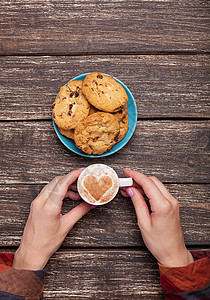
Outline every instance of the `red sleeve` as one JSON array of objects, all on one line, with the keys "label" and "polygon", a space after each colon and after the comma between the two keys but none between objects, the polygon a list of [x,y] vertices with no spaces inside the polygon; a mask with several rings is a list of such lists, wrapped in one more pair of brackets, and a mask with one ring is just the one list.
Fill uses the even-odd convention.
[{"label": "red sleeve", "polygon": [[209,260],[210,252],[208,251],[196,251],[191,253],[194,259],[194,262],[186,266],[182,267],[167,267],[162,265],[158,263],[159,267],[161,284],[164,291],[165,297],[166,300],[173,299],[190,299],[189,295],[193,295],[193,293],[199,296],[199,293],[205,296],[202,298],[192,298],[195,299],[209,299],[204,297],[209,293],[209,286],[208,286],[210,279],[210,258]]},{"label": "red sleeve", "polygon": [[20,296],[32,299],[42,299],[43,285],[43,280],[44,270],[35,271],[29,270],[21,270],[13,268],[12,267],[13,260],[14,256],[13,254],[0,253],[0,299],[16,299],[16,296]]},{"label": "red sleeve", "polygon": [[3,270],[9,269],[12,265],[13,260],[14,258],[14,254],[8,253],[0,253],[0,272],[5,271]]}]

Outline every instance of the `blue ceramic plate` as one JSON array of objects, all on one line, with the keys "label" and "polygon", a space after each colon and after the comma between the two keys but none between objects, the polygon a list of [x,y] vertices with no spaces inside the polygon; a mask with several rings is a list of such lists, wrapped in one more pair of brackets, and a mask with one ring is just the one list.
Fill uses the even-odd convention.
[{"label": "blue ceramic plate", "polygon": [[[112,149],[100,155],[90,155],[85,153],[78,148],[77,147],[72,139],[70,139],[62,135],[59,131],[57,126],[54,121],[53,119],[53,122],[54,128],[57,135],[60,140],[68,149],[77,154],[86,157],[95,158],[104,157],[112,154],[118,151],[123,147],[125,146],[128,141],[129,141],[133,134],[136,126],[137,120],[137,109],[135,101],[133,96],[129,90],[121,81],[116,78],[114,79],[123,86],[128,96],[128,100],[127,105],[128,110],[129,128],[127,132],[125,137],[119,142],[112,147]],[[87,74],[82,74],[72,79],[73,80],[80,80],[84,81],[85,77],[90,73],[85,73]],[[107,75],[109,74],[104,74]]]}]

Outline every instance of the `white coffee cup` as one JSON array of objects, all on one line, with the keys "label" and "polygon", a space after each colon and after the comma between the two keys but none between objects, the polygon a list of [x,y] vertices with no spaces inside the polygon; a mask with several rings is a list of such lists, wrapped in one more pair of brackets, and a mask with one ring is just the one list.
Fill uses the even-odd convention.
[{"label": "white coffee cup", "polygon": [[118,192],[120,187],[128,187],[133,185],[133,178],[119,178],[115,171],[110,167],[104,164],[93,164],[84,169],[81,173],[78,179],[77,184],[77,188],[80,195],[83,200],[88,203],[94,205],[102,205],[106,204],[112,200],[116,196]]}]

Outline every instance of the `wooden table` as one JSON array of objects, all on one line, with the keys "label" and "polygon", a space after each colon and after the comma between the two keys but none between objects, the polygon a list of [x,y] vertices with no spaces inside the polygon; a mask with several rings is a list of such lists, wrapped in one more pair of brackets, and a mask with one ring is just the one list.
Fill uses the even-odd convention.
[{"label": "wooden table", "polygon": [[[2,0],[0,8],[1,20],[0,75],[1,83],[0,118],[1,137],[0,214],[0,251],[14,252],[20,241],[31,203],[44,185],[57,175],[65,174],[74,169],[94,163],[104,163],[114,168],[121,177],[123,167],[136,169],[148,175],[154,175],[164,182],[174,196],[180,201],[181,217],[186,243],[189,249],[206,249],[210,246],[209,233],[209,120],[210,114],[208,99],[209,94],[208,83],[208,8],[207,1],[178,1],[102,0],[78,0],[72,1],[28,0],[12,1]],[[135,212],[130,200],[118,195],[116,199],[107,205],[92,210],[80,221],[68,235],[58,252],[50,259],[47,269],[44,299],[163,299],[156,261],[146,249],[137,226]],[[134,135],[127,145],[117,153],[101,159],[90,159],[78,156],[67,149],[58,139],[53,129],[51,117],[51,105],[60,87],[76,75],[93,71],[99,71],[113,75],[125,83],[133,94],[138,108],[138,121]],[[76,204],[68,199],[64,205],[64,213]]]}]

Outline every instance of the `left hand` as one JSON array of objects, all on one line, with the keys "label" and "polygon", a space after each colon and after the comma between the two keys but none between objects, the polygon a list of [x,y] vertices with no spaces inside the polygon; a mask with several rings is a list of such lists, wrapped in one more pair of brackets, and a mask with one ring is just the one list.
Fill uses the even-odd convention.
[{"label": "left hand", "polygon": [[66,175],[55,177],[52,181],[45,186],[37,197],[32,201],[29,216],[24,231],[20,246],[16,252],[13,263],[13,267],[19,269],[38,270],[43,269],[49,259],[60,246],[68,233],[79,219],[80,220],[91,208],[90,204],[83,202],[64,215],[61,214],[62,203],[64,198],[68,197],[74,200],[80,199],[79,195],[69,190],[69,186],[75,182],[83,170],[76,170]]}]

